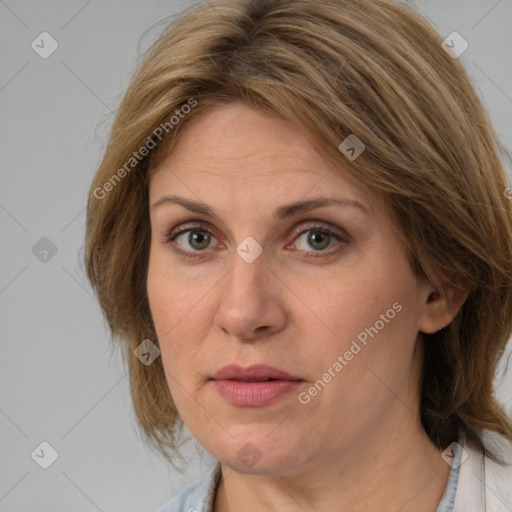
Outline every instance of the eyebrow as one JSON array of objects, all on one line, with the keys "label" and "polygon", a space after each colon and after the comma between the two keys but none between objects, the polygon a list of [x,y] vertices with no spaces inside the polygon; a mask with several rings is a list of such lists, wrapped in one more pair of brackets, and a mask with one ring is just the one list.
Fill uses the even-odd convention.
[{"label": "eyebrow", "polygon": [[[283,205],[277,208],[274,213],[274,219],[280,220],[318,208],[329,206],[338,206],[355,208],[361,211],[367,215],[371,215],[365,206],[360,202],[356,200],[346,198],[324,197],[318,197],[306,200],[298,201]],[[166,204],[178,204],[191,211],[196,213],[205,215],[213,218],[220,219],[220,217],[216,210],[203,203],[175,195],[164,195],[150,206],[154,209]]]}]

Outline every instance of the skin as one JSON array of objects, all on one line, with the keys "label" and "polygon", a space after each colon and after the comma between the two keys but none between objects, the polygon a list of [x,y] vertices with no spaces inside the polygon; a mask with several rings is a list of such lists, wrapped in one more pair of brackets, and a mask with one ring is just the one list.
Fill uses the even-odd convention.
[{"label": "skin", "polygon": [[[348,510],[352,512],[380,510],[434,512],[445,489],[450,468],[422,429],[418,416],[421,355],[417,333],[436,331],[451,322],[465,297],[453,299],[449,305],[428,281],[416,279],[408,263],[405,248],[384,206],[350,178],[344,169],[331,166],[295,126],[263,111],[236,102],[210,109],[192,118],[172,153],[153,171],[149,187],[151,205],[168,193],[206,204],[218,212],[218,219],[171,202],[150,207],[152,236],[147,282],[148,295],[169,389],[180,414],[193,436],[221,463],[222,475],[214,506],[214,511],[287,511]],[[244,366],[265,362],[303,378],[300,391],[308,390],[352,344],[363,330],[372,326],[397,302],[403,307],[308,404],[301,404],[295,391],[267,407],[236,407],[220,396],[209,379],[213,373],[231,362]],[[274,210],[286,203],[327,195],[359,201],[367,212],[351,206],[326,206],[279,220],[273,218]],[[236,247],[250,235],[264,250],[251,264],[237,254]],[[261,458],[251,467],[238,458],[237,452],[249,442]],[[181,225],[204,237],[195,243],[189,240],[190,230],[169,242],[168,232]],[[175,251],[176,247],[198,257],[186,258]],[[307,238],[315,232],[317,243]]]}]

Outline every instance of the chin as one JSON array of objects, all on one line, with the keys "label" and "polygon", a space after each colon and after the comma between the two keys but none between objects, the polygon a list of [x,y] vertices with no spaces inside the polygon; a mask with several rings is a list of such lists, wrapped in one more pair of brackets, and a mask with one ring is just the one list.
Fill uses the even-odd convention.
[{"label": "chin", "polygon": [[265,429],[264,435],[253,435],[247,434],[231,438],[227,441],[227,445],[211,452],[221,463],[240,473],[247,474],[266,474],[270,473],[275,475],[287,473],[304,462],[303,443],[292,444],[289,439],[279,438],[270,439],[267,435],[273,429]]}]

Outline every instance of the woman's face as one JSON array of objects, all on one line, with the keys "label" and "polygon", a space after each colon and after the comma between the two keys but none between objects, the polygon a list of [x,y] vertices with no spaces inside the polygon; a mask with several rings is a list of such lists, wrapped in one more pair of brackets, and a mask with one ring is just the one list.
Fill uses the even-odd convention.
[{"label": "woman's face", "polygon": [[[432,286],[415,278],[396,230],[377,202],[339,168],[332,168],[293,125],[238,102],[208,110],[193,119],[167,160],[157,168],[150,181],[151,226],[152,232],[147,288],[169,389],[179,412],[191,433],[217,459],[238,471],[281,474],[313,467],[342,456],[355,459],[369,439],[399,443],[404,425],[418,425],[417,410],[421,354],[415,345],[418,331],[430,328],[427,300]],[[287,379],[264,368],[261,373],[237,374],[215,375],[228,364],[247,369],[253,365],[269,365],[289,374]],[[267,383],[246,382],[273,376],[278,379]],[[326,198],[338,201],[320,205]]]}]

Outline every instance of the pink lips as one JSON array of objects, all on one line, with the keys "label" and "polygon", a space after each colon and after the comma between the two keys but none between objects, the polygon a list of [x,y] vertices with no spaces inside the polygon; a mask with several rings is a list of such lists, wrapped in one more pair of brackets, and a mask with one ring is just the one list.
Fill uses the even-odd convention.
[{"label": "pink lips", "polygon": [[305,380],[272,366],[264,365],[255,365],[245,368],[235,365],[229,365],[216,372],[212,377],[212,381],[218,393],[233,405],[245,407],[262,407],[270,404],[299,387]]}]

